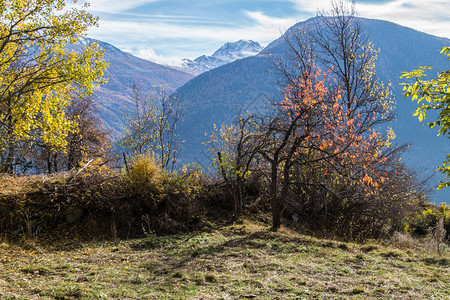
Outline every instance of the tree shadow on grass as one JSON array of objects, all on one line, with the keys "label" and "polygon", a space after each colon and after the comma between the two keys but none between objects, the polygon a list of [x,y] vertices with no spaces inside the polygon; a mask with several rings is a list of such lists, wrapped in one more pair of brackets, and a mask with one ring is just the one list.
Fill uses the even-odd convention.
[{"label": "tree shadow on grass", "polygon": [[[291,237],[277,234],[269,230],[264,230],[241,235],[239,236],[213,245],[195,245],[189,246],[185,244],[186,247],[181,246],[179,251],[169,253],[171,246],[161,248],[161,261],[164,261],[165,268],[176,270],[187,266],[197,261],[208,260],[212,261],[225,260],[228,258],[250,257],[259,251],[266,251],[271,254],[282,253],[289,253],[299,252],[299,249],[306,249],[306,246],[317,245],[318,242],[300,237]],[[199,234],[194,234],[179,242],[183,243],[188,243],[199,236]],[[326,246],[330,243],[323,243],[317,246]],[[151,248],[154,248],[155,244]]]}]

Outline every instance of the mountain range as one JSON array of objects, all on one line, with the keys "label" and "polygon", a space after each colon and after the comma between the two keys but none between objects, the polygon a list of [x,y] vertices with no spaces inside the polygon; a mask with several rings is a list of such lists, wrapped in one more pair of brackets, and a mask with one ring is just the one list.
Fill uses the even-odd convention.
[{"label": "mountain range", "polygon": [[[286,48],[285,37],[280,37],[261,50],[261,45],[251,41],[239,41],[235,43],[227,43],[210,56],[201,56],[193,61],[185,60],[184,69],[175,69],[144,60],[123,52],[109,44],[97,41],[105,51],[104,57],[111,64],[108,71],[109,83],[99,88],[94,95],[99,109],[99,113],[116,138],[124,131],[123,116],[133,105],[132,90],[133,84],[137,84],[148,94],[160,90],[162,85],[168,94],[176,90],[176,94],[186,106],[186,117],[181,125],[179,134],[185,142],[180,157],[181,162],[196,162],[206,165],[211,159],[202,143],[206,141],[205,133],[210,133],[213,129],[214,123],[218,126],[232,122],[238,112],[262,110],[269,99],[280,97],[279,78],[274,72],[272,57],[284,55]],[[430,35],[386,21],[360,18],[361,24],[371,41],[379,51],[376,67],[378,78],[386,83],[390,82],[396,101],[396,120],[389,125],[396,133],[398,143],[407,143],[411,145],[409,151],[401,158],[411,167],[415,168],[425,177],[433,172],[445,158],[450,145],[449,139],[436,137],[437,130],[432,130],[418,122],[417,118],[412,116],[417,104],[409,100],[405,100],[399,85],[401,72],[415,69],[421,65],[430,65],[439,70],[444,68],[448,69],[448,61],[439,52],[442,47],[450,45],[450,40]],[[446,201],[450,196],[450,191],[444,190],[434,196],[435,202]],[[293,26],[286,34],[294,29],[307,29],[311,19]],[[438,174],[434,181],[443,180],[442,176]],[[94,41],[86,38],[87,44]]]}]

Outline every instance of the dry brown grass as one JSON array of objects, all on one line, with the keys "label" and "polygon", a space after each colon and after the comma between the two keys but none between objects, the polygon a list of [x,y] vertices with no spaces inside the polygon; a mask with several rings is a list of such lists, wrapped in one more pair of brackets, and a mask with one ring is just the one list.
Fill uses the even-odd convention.
[{"label": "dry brown grass", "polygon": [[403,249],[415,249],[419,248],[420,244],[418,240],[412,237],[410,233],[405,233],[395,232],[391,238],[391,244],[396,247]]},{"label": "dry brown grass", "polygon": [[38,190],[50,184],[60,183],[64,182],[64,180],[72,174],[68,172],[63,173],[59,173],[55,175],[45,175],[17,176],[5,174],[0,174],[0,196],[14,196],[26,194]]}]

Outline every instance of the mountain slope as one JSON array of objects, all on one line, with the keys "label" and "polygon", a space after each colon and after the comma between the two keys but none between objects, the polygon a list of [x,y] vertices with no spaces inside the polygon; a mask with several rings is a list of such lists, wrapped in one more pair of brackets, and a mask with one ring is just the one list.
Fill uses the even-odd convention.
[{"label": "mountain slope", "polygon": [[168,95],[188,81],[193,78],[193,75],[145,60],[124,52],[113,46],[107,43],[87,38],[79,39],[77,47],[96,42],[105,51],[104,58],[110,64],[106,73],[109,78],[108,83],[95,90],[94,95],[95,100],[100,116],[104,122],[106,129],[111,130],[114,137],[119,137],[124,129],[123,115],[133,106],[132,88],[134,84],[141,88],[143,95],[150,96],[152,93],[163,89]]},{"label": "mountain slope", "polygon": [[[258,56],[243,59],[207,72],[192,80],[177,91],[178,97],[190,105],[190,110],[185,121],[186,129],[182,133],[186,140],[184,147],[184,154],[191,160],[196,160],[201,163],[207,162],[205,148],[201,146],[202,142],[206,141],[205,132],[211,132],[214,124],[228,123],[232,121],[236,110],[245,110],[253,105],[258,97],[279,97],[278,87],[276,83],[279,78],[272,72],[271,56],[281,55],[285,54],[286,44],[283,36],[269,44]],[[398,118],[389,125],[394,129],[397,135],[397,142],[402,143],[406,142],[412,144],[409,151],[404,157],[408,164],[415,168],[427,168],[426,174],[432,173],[444,159],[450,145],[448,139],[436,137],[436,132],[422,125],[412,115],[417,104],[405,99],[401,94],[401,89],[399,85],[401,72],[414,69],[421,65],[437,66],[448,69],[448,61],[439,53],[441,48],[450,44],[450,40],[436,37],[386,21],[366,19],[361,19],[361,23],[373,44],[380,50],[376,63],[377,73],[380,79],[386,83],[390,81],[397,101],[396,113]],[[297,24],[286,33],[297,27],[307,30],[311,20]],[[450,193],[445,191],[437,194],[438,201],[446,201]]]}]

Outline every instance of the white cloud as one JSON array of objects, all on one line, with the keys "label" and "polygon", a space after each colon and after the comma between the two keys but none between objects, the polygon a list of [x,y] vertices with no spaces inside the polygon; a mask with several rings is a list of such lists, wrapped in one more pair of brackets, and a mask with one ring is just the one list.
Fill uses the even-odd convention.
[{"label": "white cloud", "polygon": [[322,10],[328,8],[329,6],[330,1],[328,0],[317,0],[313,1],[309,0],[291,0],[289,1],[293,2],[297,10],[301,12],[306,13],[315,14],[318,10]]},{"label": "white cloud", "polygon": [[247,16],[255,21],[262,26],[270,28],[275,27],[281,28],[282,27],[289,27],[295,24],[295,23],[299,21],[293,18],[283,18],[271,17],[266,15],[261,12],[257,11],[245,11],[245,12]]},{"label": "white cloud", "polygon": [[95,12],[103,12],[114,13],[123,12],[123,11],[138,7],[142,5],[159,1],[161,0],[104,0],[91,0],[89,10]]},{"label": "white cloud", "polygon": [[[167,22],[164,20],[141,20],[137,21],[121,20],[100,19],[99,27],[90,29],[89,36],[110,42],[121,48],[120,41],[116,37],[126,36],[125,44],[131,41],[135,43],[146,43],[163,39],[167,41],[169,39],[174,40],[185,41],[190,39],[197,41],[207,41],[211,45],[215,40],[216,44],[244,39],[257,41],[262,44],[267,44],[281,35],[280,34],[298,21],[292,18],[278,18],[267,16],[261,12],[249,11],[244,11],[244,13],[254,24],[250,26],[234,27],[211,23],[207,27],[203,24],[200,26],[194,23],[184,22]],[[199,49],[198,55],[205,54],[205,50]],[[129,43],[126,47],[130,47]]]},{"label": "white cloud", "polygon": [[130,50],[126,51],[136,56],[156,63],[169,66],[181,66],[182,64],[182,60],[178,58],[174,57],[169,57],[161,55],[159,55],[151,48],[143,48],[143,47],[134,51]]},{"label": "white cloud", "polygon": [[435,35],[450,38],[450,15],[447,13],[450,12],[450,1],[434,0],[394,0],[385,3],[375,4],[366,4],[368,3],[357,4],[356,8],[360,15],[364,17],[381,19],[391,21],[401,25],[409,27]]},{"label": "white cloud", "polygon": [[[247,22],[240,23],[231,19],[222,19],[212,14],[206,17],[194,15],[179,16],[171,15],[169,11],[162,14],[150,14],[147,10],[135,15],[122,11],[159,0],[92,0],[92,10],[117,12],[128,17],[111,19],[106,16],[99,21],[100,26],[89,31],[90,36],[113,44],[121,49],[136,49],[135,54],[162,63],[169,60],[167,64],[173,64],[173,56],[194,58],[200,55],[212,53],[225,42],[236,41],[242,39],[250,39],[266,45],[278,37],[288,28],[298,22],[314,16],[318,10],[323,11],[329,10],[330,4],[329,0],[284,0],[293,3],[300,19],[270,16],[259,10],[245,10],[237,13],[242,14],[247,18]],[[363,17],[381,19],[390,21],[438,36],[450,37],[450,1],[440,0],[393,0],[385,2],[356,3],[356,11]],[[350,0],[343,0],[350,4]]]}]

